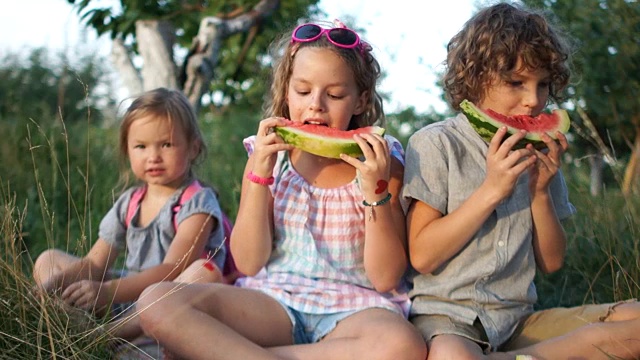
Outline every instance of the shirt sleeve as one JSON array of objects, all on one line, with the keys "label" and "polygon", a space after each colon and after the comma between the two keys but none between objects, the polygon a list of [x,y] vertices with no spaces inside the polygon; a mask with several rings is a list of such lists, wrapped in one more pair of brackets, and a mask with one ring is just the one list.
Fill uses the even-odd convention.
[{"label": "shirt sleeve", "polygon": [[449,171],[448,166],[447,154],[443,148],[441,136],[437,136],[433,132],[426,129],[422,129],[410,137],[407,147],[406,154],[406,163],[402,195],[409,205],[413,199],[421,201],[437,210],[443,214],[447,214],[448,175]]},{"label": "shirt sleeve", "polygon": [[254,135],[253,135],[243,139],[243,145],[246,151],[249,156],[253,153],[255,145],[256,136]]},{"label": "shirt sleeve", "polygon": [[216,220],[217,225],[212,231],[205,247],[214,254],[213,259],[219,269],[223,269],[226,255],[226,248],[223,246],[225,237],[222,221],[222,211],[216,195],[211,188],[205,187],[196,193],[186,202],[181,206],[176,215],[176,220],[178,225],[187,218],[195,214],[205,214],[209,215]]},{"label": "shirt sleeve", "polygon": [[[385,140],[387,141],[391,157],[396,158],[401,164],[404,169],[405,163],[405,156],[404,149],[402,145],[399,140],[394,137],[390,135],[385,135]],[[410,202],[404,197],[400,194],[397,194],[404,213],[406,215]]]},{"label": "shirt sleeve", "polygon": [[114,245],[120,250],[123,250],[126,246],[126,238],[127,226],[125,223],[125,219],[129,203],[132,193],[136,189],[135,187],[127,190],[118,198],[112,207],[102,219],[99,226],[98,236],[109,244]]},{"label": "shirt sleeve", "polygon": [[568,189],[563,175],[560,170],[552,180],[550,187],[551,196],[556,212],[558,219],[563,220],[575,214],[577,211],[574,205],[569,201],[568,194]]},{"label": "shirt sleeve", "polygon": [[385,135],[385,137],[384,137],[388,144],[390,151],[390,155],[395,158],[399,160],[402,165],[405,166],[405,156],[404,149],[402,145],[399,140],[398,140],[394,137],[390,135]]}]

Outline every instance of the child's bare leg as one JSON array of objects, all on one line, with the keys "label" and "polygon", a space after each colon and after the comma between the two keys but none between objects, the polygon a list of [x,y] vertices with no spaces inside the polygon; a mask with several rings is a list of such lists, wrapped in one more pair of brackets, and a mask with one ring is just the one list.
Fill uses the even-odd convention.
[{"label": "child's bare leg", "polygon": [[615,307],[615,311],[603,322],[589,324],[576,329],[562,336],[546,340],[534,345],[518,350],[518,353],[534,355],[538,359],[566,359],[570,358],[583,359],[637,359],[640,355],[640,304],[635,302],[621,304]]},{"label": "child's bare leg", "polygon": [[142,329],[141,329],[138,315],[135,311],[135,307],[132,307],[121,314],[115,319],[105,324],[104,328],[109,334],[115,338],[131,341],[143,335]]},{"label": "child's bare leg", "polygon": [[263,348],[292,344],[292,333],[291,322],[283,307],[276,301],[262,292],[220,284],[191,284],[185,285],[172,282],[166,282],[151,286],[144,291],[137,305],[142,326],[146,334],[156,339],[170,352],[178,356],[191,359],[275,359],[276,356]]},{"label": "child's bare leg", "polygon": [[[200,259],[195,261],[173,281],[185,284],[194,283],[222,282],[222,275],[217,267],[213,266],[204,259]],[[143,335],[139,317],[133,306],[118,318],[107,325],[107,331],[115,337],[131,341]]]},{"label": "child's bare leg", "polygon": [[361,311],[354,314],[339,322],[335,329],[319,342],[313,344],[278,347],[270,349],[282,358],[309,359],[390,359],[416,360],[425,360],[427,353],[426,344],[414,326],[399,315],[385,309],[375,308]]},{"label": "child's bare leg", "polygon": [[56,249],[48,249],[38,256],[34,264],[33,274],[36,284],[40,286],[46,285],[53,276],[68,268],[72,264],[80,261],[80,258]]},{"label": "child's bare leg", "polygon": [[451,360],[458,359],[462,360],[475,359],[485,359],[486,357],[478,344],[464,337],[456,335],[438,335],[431,340],[428,345],[429,347],[428,360]]}]

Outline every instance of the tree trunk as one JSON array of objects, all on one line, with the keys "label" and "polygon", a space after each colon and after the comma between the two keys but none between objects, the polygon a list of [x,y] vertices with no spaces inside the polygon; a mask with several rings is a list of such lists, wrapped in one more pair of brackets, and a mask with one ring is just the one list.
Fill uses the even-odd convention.
[{"label": "tree trunk", "polygon": [[175,30],[172,25],[168,22],[160,20],[138,20],[136,23],[136,37],[138,44],[138,50],[143,60],[143,66],[141,71],[143,83],[143,90],[147,91],[160,87],[165,87],[173,89],[177,88],[176,66],[173,57],[173,46],[175,43]]},{"label": "tree trunk", "polygon": [[136,95],[141,93],[143,88],[140,74],[135,67],[129,54],[129,51],[120,37],[113,40],[111,52],[111,59],[115,67],[119,73],[124,86],[130,94]]},{"label": "tree trunk", "polygon": [[139,53],[143,61],[142,67],[140,71],[134,66],[132,59],[132,52],[125,47],[121,38],[113,40],[112,57],[114,64],[130,94],[135,95],[147,90],[159,87],[175,88],[181,88],[192,104],[197,113],[200,108],[201,98],[208,90],[214,75],[214,70],[217,65],[221,45],[224,39],[234,34],[247,31],[264,18],[269,16],[280,6],[280,0],[262,0],[250,10],[232,19],[213,17],[206,17],[201,22],[198,34],[194,39],[189,52],[184,61],[184,83],[179,83],[176,64],[173,57],[173,47],[175,43],[175,30],[169,22],[157,20],[140,20],[136,22],[136,37]]},{"label": "tree trunk", "polygon": [[598,196],[601,194],[603,186],[603,178],[604,160],[602,154],[596,153],[589,157],[590,169],[590,192],[593,197]]},{"label": "tree trunk", "polygon": [[624,195],[629,195],[633,189],[637,186],[637,180],[640,170],[638,167],[638,158],[640,155],[640,126],[636,130],[636,134],[632,151],[630,155],[630,158],[625,170],[625,173],[623,182],[622,191]]}]

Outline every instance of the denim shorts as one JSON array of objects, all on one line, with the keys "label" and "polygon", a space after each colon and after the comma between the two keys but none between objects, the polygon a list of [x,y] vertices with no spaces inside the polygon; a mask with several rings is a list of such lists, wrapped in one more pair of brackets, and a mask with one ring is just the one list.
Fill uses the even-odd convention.
[{"label": "denim shorts", "polygon": [[325,314],[313,314],[302,312],[282,304],[281,304],[287,313],[292,324],[292,334],[294,345],[315,343],[319,341],[336,328],[337,324],[342,320],[360,311],[356,310],[333,313]]}]

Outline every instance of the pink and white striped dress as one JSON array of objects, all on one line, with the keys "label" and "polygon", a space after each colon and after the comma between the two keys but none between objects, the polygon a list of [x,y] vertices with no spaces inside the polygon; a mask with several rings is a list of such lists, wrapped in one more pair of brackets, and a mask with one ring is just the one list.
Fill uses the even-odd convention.
[{"label": "pink and white striped dress", "polygon": [[[237,282],[239,286],[261,290],[287,306],[305,313],[322,314],[378,307],[406,315],[408,299],[404,288],[397,293],[380,294],[376,291],[366,276],[364,267],[365,209],[357,178],[342,187],[328,189],[314,187],[294,170],[285,151],[279,156],[274,171],[275,182],[270,187],[274,200],[274,249],[265,268],[257,276],[244,278]],[[392,154],[404,164],[404,151],[399,141],[391,136],[385,136]],[[253,150],[255,136],[243,140],[249,155]]]}]

